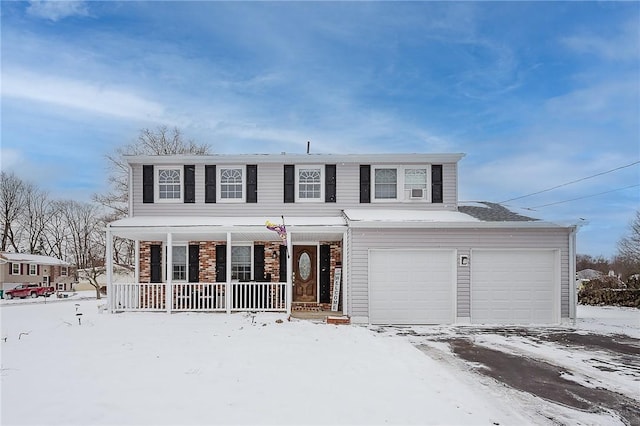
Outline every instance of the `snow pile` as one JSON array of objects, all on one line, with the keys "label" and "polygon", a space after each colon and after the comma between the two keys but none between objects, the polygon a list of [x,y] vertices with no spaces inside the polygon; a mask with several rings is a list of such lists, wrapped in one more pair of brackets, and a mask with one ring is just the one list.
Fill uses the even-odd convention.
[{"label": "snow pile", "polygon": [[107,424],[143,425],[242,424],[520,424],[532,422],[513,406],[486,394],[440,366],[401,337],[378,334],[364,327],[331,325],[297,320],[288,321],[282,314],[197,314],[133,313],[113,315],[99,313],[98,300],[61,303],[2,305],[2,332],[1,421],[2,425],[21,424],[96,425]]}]

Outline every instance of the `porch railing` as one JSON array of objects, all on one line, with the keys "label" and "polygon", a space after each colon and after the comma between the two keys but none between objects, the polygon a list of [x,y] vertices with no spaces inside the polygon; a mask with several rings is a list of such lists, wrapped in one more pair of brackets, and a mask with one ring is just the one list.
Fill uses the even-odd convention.
[{"label": "porch railing", "polygon": [[144,311],[214,312],[219,311],[260,311],[287,312],[286,283],[256,282],[232,282],[230,283],[175,283],[171,285],[172,291],[167,296],[167,283],[113,283],[110,289],[110,308],[111,312]]}]

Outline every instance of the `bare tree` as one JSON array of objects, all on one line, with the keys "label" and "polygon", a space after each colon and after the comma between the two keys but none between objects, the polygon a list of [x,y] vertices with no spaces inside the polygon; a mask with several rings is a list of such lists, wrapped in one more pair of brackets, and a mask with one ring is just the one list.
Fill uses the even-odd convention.
[{"label": "bare tree", "polygon": [[618,253],[617,258],[624,261],[625,264],[632,266],[636,273],[640,272],[640,210],[637,210],[634,218],[629,225],[629,234],[621,238],[618,243]]},{"label": "bare tree", "polygon": [[96,298],[100,300],[99,284],[96,278],[105,272],[104,265],[105,251],[103,223],[100,218],[98,205],[68,200],[60,203],[61,212],[64,216],[68,231],[68,245],[71,256],[78,269],[80,275],[84,274],[96,290]]},{"label": "bare tree", "polygon": [[[205,155],[211,151],[208,144],[199,145],[190,140],[185,140],[179,128],[169,128],[165,126],[159,126],[155,130],[145,129],[141,130],[136,141],[127,145],[117,148],[114,153],[106,156],[109,170],[108,181],[110,189],[102,194],[94,194],[93,200],[109,209],[110,213],[104,218],[106,223],[126,217],[128,213],[129,180],[129,168],[124,156],[131,155],[171,155],[182,154]],[[119,264],[133,264],[134,252],[133,241],[114,238],[114,260]]]},{"label": "bare tree", "polygon": [[202,155],[209,154],[210,150],[209,144],[199,145],[192,141],[184,139],[181,132],[178,128],[169,129],[165,126],[160,126],[154,130],[146,129],[141,130],[135,142],[116,148],[115,152],[106,156],[109,170],[108,181],[111,189],[103,194],[94,194],[93,199],[100,204],[107,207],[113,211],[113,218],[118,219],[126,216],[128,212],[129,179],[129,169],[124,157],[128,155],[166,155],[187,154]]},{"label": "bare tree", "polygon": [[41,254],[45,254],[44,239],[47,228],[47,225],[52,214],[52,203],[47,193],[41,190],[32,184],[26,184],[24,194],[24,206],[23,211],[19,218],[20,227],[23,232],[22,240],[29,253]]},{"label": "bare tree", "polygon": [[22,212],[25,204],[25,183],[13,173],[0,172],[0,220],[2,228],[2,234],[0,244],[0,251],[6,251],[9,243],[17,253],[19,251],[19,247],[15,237],[15,228],[17,219]]}]

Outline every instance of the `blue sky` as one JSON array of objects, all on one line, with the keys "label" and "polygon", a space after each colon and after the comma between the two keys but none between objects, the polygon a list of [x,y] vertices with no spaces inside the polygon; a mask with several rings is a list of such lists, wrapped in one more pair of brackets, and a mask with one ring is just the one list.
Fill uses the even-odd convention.
[{"label": "blue sky", "polygon": [[[640,161],[640,3],[636,2],[392,2],[91,2],[3,2],[1,12],[2,86],[1,167],[48,190],[53,197],[86,200],[106,187],[104,155],[135,139],[141,127],[178,126],[187,138],[210,145],[216,153],[254,153],[305,152],[307,140],[313,152],[463,152],[467,155],[460,163],[459,199],[501,202]],[[508,202],[509,207],[532,208],[531,215],[555,220],[588,221],[578,234],[578,253],[611,256],[640,204],[639,186],[640,164],[533,196]]]}]

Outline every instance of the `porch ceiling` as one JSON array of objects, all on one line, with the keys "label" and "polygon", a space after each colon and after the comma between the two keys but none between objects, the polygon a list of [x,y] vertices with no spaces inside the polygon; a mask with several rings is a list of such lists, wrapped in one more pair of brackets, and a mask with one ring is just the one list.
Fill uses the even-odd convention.
[{"label": "porch ceiling", "polygon": [[[137,217],[119,220],[111,223],[108,227],[114,236],[128,239],[144,241],[166,241],[167,234],[171,233],[173,242],[202,241],[226,241],[228,232],[230,232],[232,241],[244,242],[257,241],[280,241],[277,233],[266,228],[265,223],[267,219],[252,217],[221,218],[207,217],[203,218],[185,217]],[[292,242],[329,241],[341,240],[347,228],[342,217],[307,217],[303,218],[287,218],[285,224]]]}]

